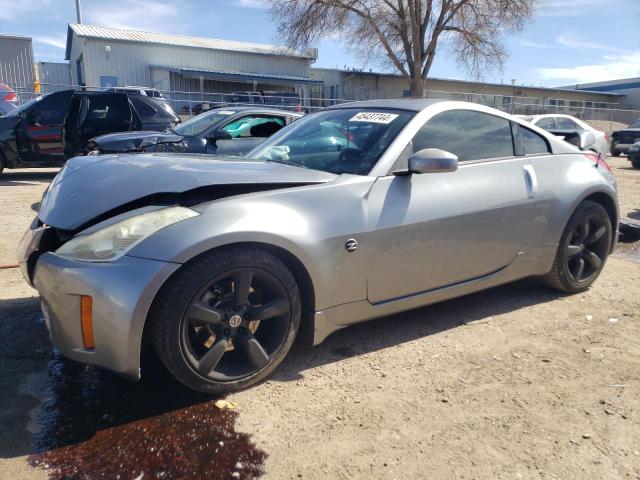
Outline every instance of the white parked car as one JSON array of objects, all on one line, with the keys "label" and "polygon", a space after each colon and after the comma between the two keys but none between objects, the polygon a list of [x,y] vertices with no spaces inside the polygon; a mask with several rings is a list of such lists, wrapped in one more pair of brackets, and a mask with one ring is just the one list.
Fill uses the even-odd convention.
[{"label": "white parked car", "polygon": [[591,150],[602,155],[604,159],[608,152],[608,137],[607,133],[595,129],[581,120],[569,115],[561,114],[543,114],[530,116],[519,115],[519,117],[529,122],[538,127],[551,132],[557,135],[561,131],[576,131],[593,132],[596,141],[591,145],[587,146],[586,150]]}]

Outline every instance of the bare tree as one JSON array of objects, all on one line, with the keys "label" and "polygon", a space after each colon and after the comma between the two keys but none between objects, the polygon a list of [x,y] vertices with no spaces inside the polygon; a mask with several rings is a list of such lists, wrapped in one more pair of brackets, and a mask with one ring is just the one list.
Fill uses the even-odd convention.
[{"label": "bare tree", "polygon": [[520,30],[532,16],[534,0],[271,0],[271,13],[278,23],[278,31],[292,48],[305,48],[310,42],[323,38],[338,36],[348,42],[350,46],[366,53],[368,57],[386,58],[410,83],[413,96],[422,96],[427,78],[440,44],[445,43],[448,50],[477,77],[486,69],[501,66],[507,54],[500,39],[503,32]]}]

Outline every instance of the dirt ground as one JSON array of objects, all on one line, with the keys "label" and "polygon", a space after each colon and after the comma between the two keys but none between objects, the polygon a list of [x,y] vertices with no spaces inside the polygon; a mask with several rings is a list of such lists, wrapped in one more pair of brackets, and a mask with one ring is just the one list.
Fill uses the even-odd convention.
[{"label": "dirt ground", "polygon": [[[250,435],[255,447],[266,454],[264,478],[324,478],[640,479],[640,258],[638,244],[626,244],[609,260],[601,277],[587,293],[566,297],[528,280],[342,330],[314,349],[296,349],[268,382],[226,398],[238,404],[235,430]],[[155,420],[173,425],[172,410],[184,407],[186,413],[216,408],[211,400],[193,398],[178,407],[170,402],[158,408],[158,397],[170,397],[180,389],[169,386],[159,394],[90,367],[70,366],[52,352],[39,314],[36,293],[26,285],[15,268],[0,270],[0,479],[64,478],[44,469],[28,467],[27,456],[64,446],[68,464],[78,464],[78,478],[99,478],[99,463],[112,461],[96,447],[93,470],[81,470],[94,442],[107,432],[116,433],[117,450],[136,450],[136,462],[147,463],[128,427],[142,425],[142,431]],[[37,202],[52,174],[11,170],[0,178],[0,265],[13,265],[17,242],[34,215],[30,205]],[[609,159],[618,180],[621,214],[640,221],[640,170],[631,170],[627,158]],[[171,478],[161,471],[139,477],[141,469],[123,462],[121,479]],[[216,472],[211,478],[234,478],[232,470],[216,471],[216,458],[201,458],[199,466]],[[189,430],[182,439],[198,434],[207,442],[216,432]],[[167,444],[180,444],[182,438],[167,435]],[[115,418],[123,407],[136,413]]]}]

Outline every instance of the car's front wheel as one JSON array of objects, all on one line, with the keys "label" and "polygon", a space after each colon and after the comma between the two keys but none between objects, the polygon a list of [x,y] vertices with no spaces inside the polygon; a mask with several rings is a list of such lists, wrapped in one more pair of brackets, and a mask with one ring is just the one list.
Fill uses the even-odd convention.
[{"label": "car's front wheel", "polygon": [[245,388],[263,380],[273,372],[290,350],[300,325],[301,311],[300,291],[292,274],[278,258],[260,248],[229,248],[202,255],[184,265],[159,292],[149,317],[151,338],[157,354],[168,369],[177,379],[192,389],[207,393],[225,393]]},{"label": "car's front wheel", "polygon": [[584,201],[578,207],[570,219],[561,238],[551,271],[543,277],[547,284],[559,290],[571,293],[576,293],[588,289],[598,276],[602,270],[611,248],[611,243],[613,238],[611,221],[604,207],[598,203],[591,201]]}]

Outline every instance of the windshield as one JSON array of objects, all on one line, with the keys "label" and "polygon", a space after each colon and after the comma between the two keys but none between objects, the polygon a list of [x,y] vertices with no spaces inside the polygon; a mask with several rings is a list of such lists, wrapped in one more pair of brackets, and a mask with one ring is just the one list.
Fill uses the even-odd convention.
[{"label": "windshield", "polygon": [[201,114],[182,123],[174,128],[174,132],[180,135],[187,136],[193,136],[201,134],[213,126],[227,119],[230,115],[234,115],[235,111],[227,110],[212,110],[212,111]]},{"label": "windshield", "polygon": [[346,173],[362,175],[368,174],[394,139],[415,113],[398,110],[350,108],[321,111],[302,118],[272,137],[248,154],[248,158],[281,163],[325,171],[337,174]]},{"label": "windshield", "polygon": [[638,119],[630,124],[627,128],[640,128],[640,119]]}]

